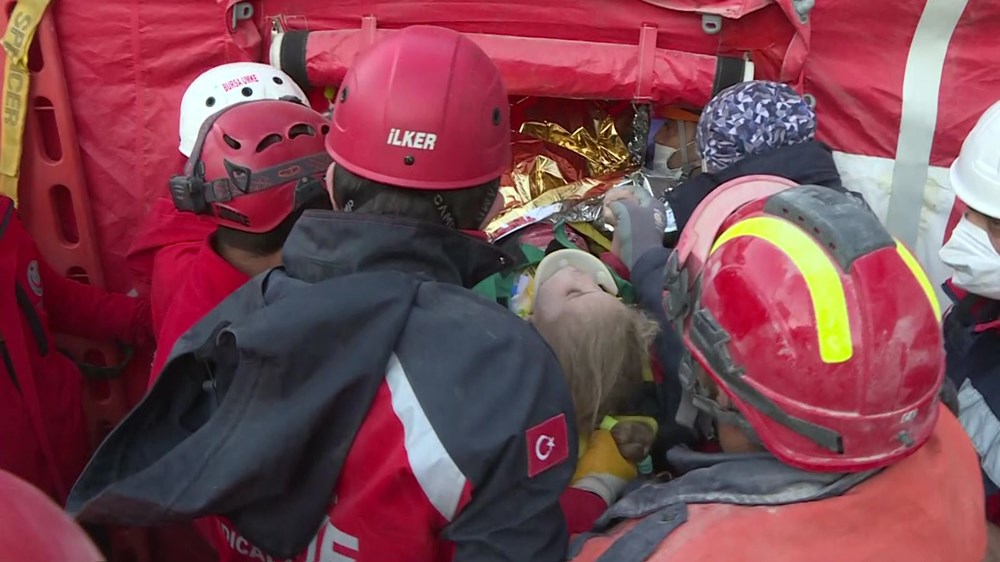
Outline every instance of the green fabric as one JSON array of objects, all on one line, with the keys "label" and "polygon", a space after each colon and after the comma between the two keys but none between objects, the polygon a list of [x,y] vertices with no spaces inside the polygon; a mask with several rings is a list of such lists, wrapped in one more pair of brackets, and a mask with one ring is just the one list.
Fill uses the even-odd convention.
[{"label": "green fabric", "polygon": [[544,251],[534,246],[527,244],[520,244],[519,248],[526,260],[513,269],[495,274],[485,279],[473,288],[473,291],[506,307],[514,285],[522,272],[529,267],[536,266],[545,256]]}]

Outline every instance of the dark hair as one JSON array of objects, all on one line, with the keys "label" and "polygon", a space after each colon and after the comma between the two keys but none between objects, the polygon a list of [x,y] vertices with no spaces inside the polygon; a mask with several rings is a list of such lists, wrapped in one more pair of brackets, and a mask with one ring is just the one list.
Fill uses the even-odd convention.
[{"label": "dark hair", "polygon": [[305,210],[314,209],[332,209],[332,204],[325,190],[321,190],[299,206],[276,227],[270,231],[263,233],[252,233],[223,226],[217,228],[215,236],[216,243],[244,251],[256,256],[267,256],[280,251],[293,227]]},{"label": "dark hair", "polygon": [[495,200],[499,189],[500,178],[482,184],[462,189],[434,191],[401,188],[360,177],[341,166],[335,166],[333,173],[333,197],[341,211],[380,215],[399,216],[436,223],[460,230],[472,230],[480,228]]}]

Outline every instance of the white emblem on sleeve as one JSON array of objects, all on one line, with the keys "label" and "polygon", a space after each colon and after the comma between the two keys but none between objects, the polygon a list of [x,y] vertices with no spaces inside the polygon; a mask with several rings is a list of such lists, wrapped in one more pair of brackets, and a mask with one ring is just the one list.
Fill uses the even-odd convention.
[{"label": "white emblem on sleeve", "polygon": [[539,436],[535,443],[535,456],[541,461],[547,460],[555,448],[555,438],[544,434]]}]

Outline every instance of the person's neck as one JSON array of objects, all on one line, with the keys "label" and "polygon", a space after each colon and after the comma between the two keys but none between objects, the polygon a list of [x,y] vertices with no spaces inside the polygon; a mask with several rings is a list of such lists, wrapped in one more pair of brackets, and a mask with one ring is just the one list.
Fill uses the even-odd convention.
[{"label": "person's neck", "polygon": [[281,265],[281,252],[265,255],[259,255],[240,249],[220,244],[213,238],[212,242],[212,246],[216,253],[232,266],[249,277],[253,277],[274,267]]}]

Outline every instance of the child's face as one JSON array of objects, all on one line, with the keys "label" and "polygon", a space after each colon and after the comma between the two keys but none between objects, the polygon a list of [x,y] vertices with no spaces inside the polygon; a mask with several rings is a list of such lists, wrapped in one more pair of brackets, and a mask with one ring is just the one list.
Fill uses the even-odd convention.
[{"label": "child's face", "polygon": [[544,282],[541,286],[536,288],[535,302],[531,320],[543,334],[549,330],[559,330],[561,321],[599,321],[616,308],[624,305],[613,295],[604,291],[592,276],[572,266],[565,266]]}]

